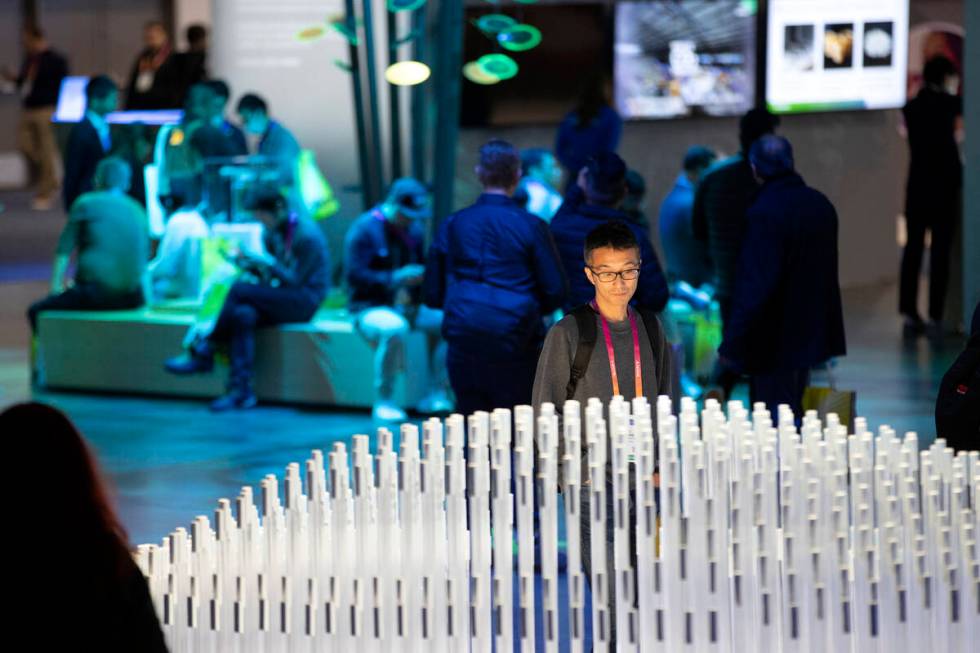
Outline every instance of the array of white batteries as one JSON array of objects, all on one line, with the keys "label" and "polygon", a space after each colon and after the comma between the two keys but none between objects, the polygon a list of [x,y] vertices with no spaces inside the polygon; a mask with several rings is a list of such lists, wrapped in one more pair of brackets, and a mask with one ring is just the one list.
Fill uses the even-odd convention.
[{"label": "array of white batteries", "polygon": [[[607,651],[614,617],[617,651],[776,652],[972,651],[980,632],[980,569],[977,546],[980,463],[977,452],[955,455],[940,441],[921,453],[914,433],[900,439],[886,426],[873,435],[860,417],[851,436],[832,414],[825,424],[809,413],[798,431],[785,407],[775,423],[759,404],[750,415],[739,402],[729,402],[726,413],[710,400],[699,421],[694,403],[686,399],[676,417],[667,398],[658,399],[654,421],[647,401],[615,399],[607,410],[593,398],[583,412],[577,401],[565,404],[562,422],[550,404],[536,418],[530,407],[429,420],[421,427],[403,425],[397,451],[390,431],[379,430],[376,453],[370,453],[368,435],[354,435],[351,461],[344,445],[287,468],[282,490],[272,474],[262,481],[259,506],[246,486],[235,502],[220,499],[213,526],[202,516],[156,545],[141,545],[137,554],[174,653],[306,651],[434,652],[535,650],[535,604],[542,612],[544,651],[584,650],[586,610],[590,610],[595,651]],[[591,493],[592,602],[586,603],[579,514],[582,491]],[[564,510],[567,535],[568,618],[559,626],[558,511]],[[614,569],[607,569],[606,519],[614,519]],[[534,511],[538,514],[540,557],[535,561]],[[628,517],[630,492],[635,494],[635,526]]]}]

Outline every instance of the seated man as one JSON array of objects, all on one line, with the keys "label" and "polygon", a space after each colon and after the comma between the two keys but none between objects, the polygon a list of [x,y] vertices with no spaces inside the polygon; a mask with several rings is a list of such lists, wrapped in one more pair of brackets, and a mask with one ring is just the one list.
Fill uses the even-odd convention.
[{"label": "seated man", "polygon": [[203,243],[208,238],[210,231],[207,223],[199,212],[178,195],[170,195],[170,203],[175,209],[167,219],[166,227],[155,257],[149,264],[148,269],[153,298],[148,297],[147,301],[153,302],[165,299],[195,299],[200,296],[202,280],[202,261]]},{"label": "seated man", "polygon": [[530,148],[521,151],[522,176],[514,198],[524,202],[525,210],[549,223],[562,204],[562,195],[555,187],[561,184],[562,171],[553,154],[544,148]]},{"label": "seated man", "polygon": [[420,182],[410,178],[402,178],[394,182],[385,201],[359,217],[351,227],[345,240],[344,271],[350,290],[350,311],[355,315],[358,330],[376,349],[374,370],[376,390],[374,418],[383,421],[397,421],[406,419],[404,410],[393,401],[395,377],[404,370],[404,340],[412,324],[429,333],[432,356],[430,379],[433,390],[418,408],[422,412],[447,412],[453,408],[446,395],[445,345],[439,336],[442,322],[442,312],[421,305],[421,287],[423,275],[425,223],[431,216],[428,192]]},{"label": "seated man", "polygon": [[253,153],[275,161],[279,170],[282,183],[292,185],[295,166],[300,153],[299,144],[291,132],[282,125],[269,117],[268,106],[265,100],[257,95],[249,93],[243,96],[238,102],[237,109],[246,135],[257,140],[257,145],[250,149]]},{"label": "seated man", "polygon": [[231,286],[213,330],[207,337],[192,343],[187,354],[169,359],[165,364],[166,369],[175,374],[190,374],[212,370],[215,350],[218,345],[227,345],[229,350],[230,372],[227,394],[212,402],[211,409],[217,411],[249,408],[257,404],[252,384],[255,328],[287,323],[306,322],[312,319],[328,292],[330,271],[328,250],[325,238],[317,225],[290,212],[286,200],[279,192],[258,192],[248,204],[256,219],[264,225],[266,253],[257,255],[242,251],[234,256],[236,265],[244,272],[243,277]]},{"label": "seated man", "polygon": [[206,82],[212,93],[212,100],[208,117],[210,125],[221,130],[231,143],[231,156],[245,155],[248,153],[247,141],[244,132],[237,126],[226,119],[225,113],[231,91],[227,83],[219,79],[213,79]]},{"label": "seated man", "polygon": [[640,226],[630,222],[625,213],[618,208],[626,190],[626,165],[617,154],[605,153],[591,158],[578,174],[577,186],[569,190],[564,203],[549,225],[569,282],[569,294],[562,309],[566,312],[592,299],[593,288],[581,273],[581,252],[587,234],[600,225],[613,220],[625,221],[639,244],[641,259],[640,275],[633,302],[636,306],[658,312],[665,307],[669,294],[665,278],[649,237]]},{"label": "seated man", "polygon": [[[121,159],[110,157],[101,160],[96,169],[95,184],[97,190],[80,196],[75,202],[59,241],[52,274],[51,295],[35,303],[29,308],[28,316],[32,330],[36,332],[38,315],[45,310],[115,310],[133,308],[143,305],[142,281],[148,257],[147,217],[142,207],[127,194],[131,178],[131,168]],[[77,251],[77,267],[73,285],[66,288],[65,277],[72,251]]]}]

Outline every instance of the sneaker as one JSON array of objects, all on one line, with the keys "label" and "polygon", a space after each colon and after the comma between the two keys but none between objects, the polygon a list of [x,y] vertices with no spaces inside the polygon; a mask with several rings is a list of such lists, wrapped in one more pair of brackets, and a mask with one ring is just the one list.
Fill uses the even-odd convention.
[{"label": "sneaker", "polygon": [[407,419],[407,415],[403,409],[390,402],[379,402],[374,405],[372,412],[372,416],[375,421],[388,422],[392,422],[403,421]]},{"label": "sneaker", "polygon": [[231,390],[225,395],[213,401],[210,406],[211,412],[223,412],[231,410],[243,410],[252,408],[257,405],[257,399],[254,393],[250,389],[246,390],[235,389],[237,390]]},{"label": "sneaker", "polygon": [[452,412],[454,405],[452,401],[447,397],[445,392],[441,391],[433,391],[423,398],[418,404],[416,409],[419,413],[427,415],[442,414],[448,414]]},{"label": "sneaker", "polygon": [[189,375],[201,373],[208,373],[212,371],[214,364],[214,357],[213,352],[208,345],[197,345],[191,347],[188,351],[183,354],[167,359],[164,364],[164,367],[167,372],[177,375]]}]

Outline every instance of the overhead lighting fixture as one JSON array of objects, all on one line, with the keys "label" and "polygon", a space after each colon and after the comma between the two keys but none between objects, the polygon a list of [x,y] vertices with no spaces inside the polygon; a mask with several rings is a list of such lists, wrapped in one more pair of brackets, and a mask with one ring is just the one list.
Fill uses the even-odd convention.
[{"label": "overhead lighting fixture", "polygon": [[497,77],[501,81],[506,80],[516,76],[519,70],[518,64],[510,57],[506,55],[494,53],[481,56],[476,62],[485,74]]},{"label": "overhead lighting fixture", "polygon": [[427,80],[431,74],[431,70],[426,64],[416,61],[409,60],[395,63],[390,65],[385,72],[385,78],[389,83],[399,86],[411,86],[419,84]]},{"label": "overhead lighting fixture", "polygon": [[390,12],[414,11],[426,3],[426,0],[387,0],[387,6]]},{"label": "overhead lighting fixture", "polygon": [[525,24],[518,24],[500,31],[497,35],[497,40],[501,47],[510,51],[523,51],[531,49],[540,44],[542,37],[540,30],[531,25]]},{"label": "overhead lighting fixture", "polygon": [[516,19],[504,14],[487,14],[476,20],[475,24],[480,30],[488,34],[496,34],[518,24]]},{"label": "overhead lighting fixture", "polygon": [[488,74],[477,61],[471,61],[464,65],[462,71],[465,78],[474,83],[482,85],[491,85],[501,82],[500,78],[494,75]]}]

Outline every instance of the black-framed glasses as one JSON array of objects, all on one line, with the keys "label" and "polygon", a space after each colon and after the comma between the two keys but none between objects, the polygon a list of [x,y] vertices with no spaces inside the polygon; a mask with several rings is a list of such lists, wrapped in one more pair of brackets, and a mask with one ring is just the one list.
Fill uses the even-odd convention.
[{"label": "black-framed glasses", "polygon": [[593,268],[589,267],[592,272],[601,282],[608,283],[612,282],[618,277],[625,281],[637,280],[640,272],[639,268],[632,268],[616,272],[612,271],[598,271]]}]

